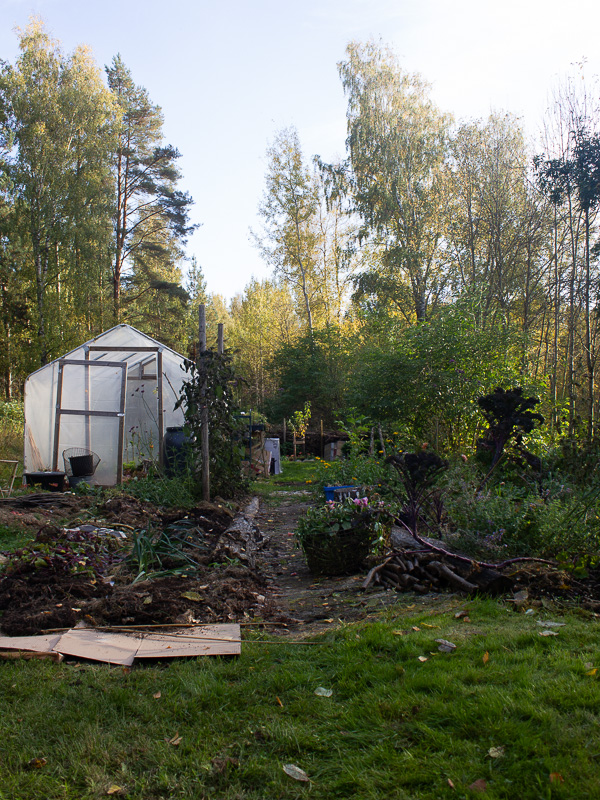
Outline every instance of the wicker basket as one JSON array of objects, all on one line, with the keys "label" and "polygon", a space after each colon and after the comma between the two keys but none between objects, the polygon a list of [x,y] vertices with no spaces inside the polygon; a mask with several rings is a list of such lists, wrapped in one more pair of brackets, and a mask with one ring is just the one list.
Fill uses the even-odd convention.
[{"label": "wicker basket", "polygon": [[311,573],[318,575],[336,576],[355,573],[360,571],[375,542],[376,535],[372,529],[363,527],[339,532],[333,535],[318,533],[304,538],[302,545]]}]

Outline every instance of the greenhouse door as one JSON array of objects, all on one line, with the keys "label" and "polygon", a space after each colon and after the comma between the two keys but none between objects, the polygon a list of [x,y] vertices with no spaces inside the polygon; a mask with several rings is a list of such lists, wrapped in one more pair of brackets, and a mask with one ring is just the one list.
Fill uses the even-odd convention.
[{"label": "greenhouse door", "polygon": [[122,361],[59,359],[58,364],[53,451],[53,470],[63,469],[62,450],[73,447],[80,447],[93,451],[101,458],[94,480],[101,485],[112,485],[122,482],[123,464],[123,442],[126,392],[127,384],[127,363]]}]

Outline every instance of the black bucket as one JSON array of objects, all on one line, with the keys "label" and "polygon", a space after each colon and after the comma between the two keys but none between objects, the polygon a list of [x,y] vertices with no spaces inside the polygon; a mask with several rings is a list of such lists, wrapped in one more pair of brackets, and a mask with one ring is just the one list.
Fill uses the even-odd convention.
[{"label": "black bucket", "polygon": [[184,427],[168,427],[165,435],[163,444],[164,470],[167,477],[176,477],[182,475],[187,471],[188,463],[190,439],[184,431]]},{"label": "black bucket", "polygon": [[94,463],[92,454],[85,454],[87,455],[71,456],[69,459],[73,477],[91,476],[94,472]]}]

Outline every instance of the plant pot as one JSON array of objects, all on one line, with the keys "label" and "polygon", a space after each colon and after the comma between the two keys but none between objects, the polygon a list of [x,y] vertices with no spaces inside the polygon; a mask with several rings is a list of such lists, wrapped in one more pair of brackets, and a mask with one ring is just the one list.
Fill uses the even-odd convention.
[{"label": "plant pot", "polygon": [[302,543],[302,548],[305,554],[310,571],[316,575],[325,575],[332,576],[356,573],[360,571],[376,540],[376,533],[370,528],[359,527],[333,534],[316,533],[305,537]]}]

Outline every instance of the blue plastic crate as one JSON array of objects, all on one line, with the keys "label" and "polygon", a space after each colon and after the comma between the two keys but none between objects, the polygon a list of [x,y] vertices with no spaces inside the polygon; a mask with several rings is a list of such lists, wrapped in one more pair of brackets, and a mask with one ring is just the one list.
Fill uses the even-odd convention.
[{"label": "blue plastic crate", "polygon": [[[346,485],[342,486],[338,485],[338,486],[324,486],[325,500],[328,501],[333,501],[336,499],[335,494],[336,491],[342,490],[341,494],[347,496],[351,496],[349,491],[354,490],[358,491],[359,487],[352,485]],[[346,495],[344,490],[348,490]]]}]

